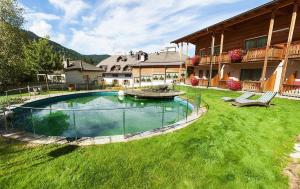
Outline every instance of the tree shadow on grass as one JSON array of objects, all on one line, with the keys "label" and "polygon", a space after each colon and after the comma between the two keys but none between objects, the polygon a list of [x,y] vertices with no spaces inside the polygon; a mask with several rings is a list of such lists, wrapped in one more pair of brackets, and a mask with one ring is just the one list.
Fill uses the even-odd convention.
[{"label": "tree shadow on grass", "polygon": [[48,153],[48,155],[52,157],[52,158],[56,158],[61,156],[66,155],[72,152],[78,148],[80,147],[76,145],[66,145],[68,146],[64,146],[60,148],[58,148]]}]

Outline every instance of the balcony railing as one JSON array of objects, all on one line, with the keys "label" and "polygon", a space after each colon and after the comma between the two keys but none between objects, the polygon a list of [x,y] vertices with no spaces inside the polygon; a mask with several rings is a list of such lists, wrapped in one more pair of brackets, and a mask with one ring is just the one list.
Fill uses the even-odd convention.
[{"label": "balcony railing", "polygon": [[[259,61],[263,61],[266,55],[266,48],[262,48],[258,49],[255,49],[247,51],[243,58],[243,62],[250,62]],[[276,47],[270,47],[268,51],[268,60],[281,60],[283,57],[284,50],[282,48]]]},{"label": "balcony railing", "polygon": [[203,56],[205,57],[201,57],[200,60],[200,64],[210,64],[210,63],[214,64],[218,64],[219,62],[219,60],[220,56],[212,56],[212,60],[211,62],[211,57],[209,56]]},{"label": "balcony railing", "polygon": [[292,44],[289,49],[288,52],[289,59],[290,58],[300,58],[300,43],[296,44]]},{"label": "balcony railing", "polygon": [[229,88],[227,86],[227,80],[219,80],[219,88],[225,89]]},{"label": "balcony railing", "polygon": [[259,92],[261,89],[261,82],[259,81],[243,81],[242,84],[242,90],[247,91]]},{"label": "balcony railing", "polygon": [[300,85],[295,85],[283,84],[283,92],[282,94],[286,96],[296,97],[300,97]]},{"label": "balcony railing", "polygon": [[202,86],[207,86],[208,84],[208,80],[206,79],[199,79],[199,85]]}]

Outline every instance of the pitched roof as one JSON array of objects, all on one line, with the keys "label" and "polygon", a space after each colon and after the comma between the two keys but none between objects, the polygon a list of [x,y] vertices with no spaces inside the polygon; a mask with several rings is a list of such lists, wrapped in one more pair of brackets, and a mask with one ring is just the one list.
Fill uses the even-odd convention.
[{"label": "pitched roof", "polygon": [[114,72],[110,70],[115,66],[120,66],[121,68],[122,69],[116,71],[119,72],[124,72],[124,68],[127,66],[135,67],[140,66],[178,66],[183,63],[184,63],[186,58],[187,58],[184,54],[180,63],[180,56],[178,52],[170,51],[163,51],[165,52],[156,53],[152,53],[148,54],[148,57],[146,61],[142,61],[142,62],[138,61],[135,56],[127,55],[127,60],[125,61],[117,61],[118,57],[123,56],[125,55],[115,55],[108,58],[100,62],[97,66],[98,67],[102,67],[102,68],[106,67],[106,73],[110,73],[108,72],[114,73]]},{"label": "pitched roof", "polygon": [[95,66],[80,60],[75,60],[73,61],[69,61],[69,66],[66,68],[64,69],[67,71],[75,70],[86,71],[101,71],[103,72],[104,70]]},{"label": "pitched roof", "polygon": [[170,43],[175,43],[177,44],[183,42],[187,42],[194,43],[196,40],[196,38],[209,34],[212,32],[223,30],[226,28],[234,25],[248,20],[265,14],[273,12],[271,11],[277,9],[293,4],[296,1],[292,0],[272,0],[272,1],[245,12],[233,17],[215,24],[211,26],[207,27],[195,32],[175,40]]},{"label": "pitched roof", "polygon": [[165,52],[156,53],[152,53],[148,55],[148,59],[145,61],[141,62],[137,62],[137,63],[133,65],[134,67],[145,66],[179,66],[184,63],[187,56],[185,55],[182,56],[182,60],[180,62],[180,55],[178,52],[170,51],[163,51]]}]

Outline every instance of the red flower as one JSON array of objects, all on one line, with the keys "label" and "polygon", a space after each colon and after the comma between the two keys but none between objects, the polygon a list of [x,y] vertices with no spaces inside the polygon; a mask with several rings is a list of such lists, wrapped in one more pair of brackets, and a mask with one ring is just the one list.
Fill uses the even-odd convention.
[{"label": "red flower", "polygon": [[241,90],[242,87],[240,82],[239,81],[229,80],[227,83],[227,85],[228,89],[236,91]]},{"label": "red flower", "polygon": [[194,86],[198,86],[199,84],[199,80],[194,77],[192,77],[191,76],[190,81],[193,87]]},{"label": "red flower", "polygon": [[239,63],[242,62],[243,56],[243,51],[240,49],[235,49],[231,51],[229,51],[229,56],[231,60],[231,62],[235,63]]},{"label": "red flower", "polygon": [[200,56],[196,55],[189,60],[191,60],[191,64],[195,66],[199,64],[200,60]]}]

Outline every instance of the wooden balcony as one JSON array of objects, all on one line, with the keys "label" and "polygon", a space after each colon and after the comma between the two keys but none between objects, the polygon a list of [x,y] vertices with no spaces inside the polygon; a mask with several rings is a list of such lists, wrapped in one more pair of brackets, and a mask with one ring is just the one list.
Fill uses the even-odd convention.
[{"label": "wooden balcony", "polygon": [[286,96],[296,97],[300,97],[300,85],[293,85],[287,84],[283,84],[283,89],[282,94]]},{"label": "wooden balcony", "polygon": [[206,79],[199,79],[199,86],[207,86],[208,84],[208,80]]},{"label": "wooden balcony", "polygon": [[261,82],[259,81],[242,81],[242,90],[246,91],[259,92],[261,89]]},{"label": "wooden balcony", "polygon": [[225,89],[229,88],[227,86],[227,80],[219,80],[219,88]]},{"label": "wooden balcony", "polygon": [[230,63],[231,61],[228,53],[222,53],[220,56],[220,62],[223,63]]},{"label": "wooden balcony", "polygon": [[[255,49],[247,51],[248,52],[244,55],[242,63],[243,62],[249,62],[264,61],[266,54],[266,48],[258,48],[260,49]],[[284,54],[284,50],[283,48],[275,47],[271,47],[268,51],[268,60],[280,60],[282,59]]]},{"label": "wooden balcony", "polygon": [[291,58],[300,58],[300,43],[295,43],[294,45],[293,43],[288,51],[288,57]]},{"label": "wooden balcony", "polygon": [[219,60],[220,56],[214,56],[213,55],[212,60],[211,62],[211,57],[209,56],[203,56],[205,57],[201,57],[200,60],[200,65],[206,64],[210,64],[212,61],[212,64],[218,64],[219,62]]}]

